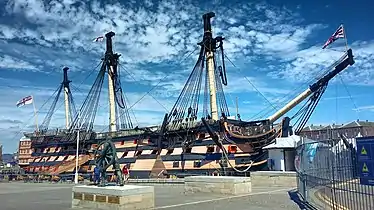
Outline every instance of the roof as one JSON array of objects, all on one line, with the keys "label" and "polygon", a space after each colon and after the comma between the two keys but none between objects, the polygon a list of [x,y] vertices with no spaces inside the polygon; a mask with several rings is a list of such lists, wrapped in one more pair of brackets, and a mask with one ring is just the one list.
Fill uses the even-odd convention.
[{"label": "roof", "polygon": [[308,126],[304,127],[305,128],[301,131],[314,131],[332,129],[342,129],[346,128],[365,127],[374,127],[374,122],[364,121],[355,120],[347,123],[345,124],[336,125],[338,124],[326,125],[314,125],[312,124]]},{"label": "roof", "polygon": [[31,139],[24,136],[23,135],[19,141],[31,141]]},{"label": "roof", "polygon": [[268,149],[285,148],[295,148],[297,144],[298,141],[300,141],[300,136],[294,135],[287,137],[276,138],[276,139],[274,143],[264,147],[263,149]]}]

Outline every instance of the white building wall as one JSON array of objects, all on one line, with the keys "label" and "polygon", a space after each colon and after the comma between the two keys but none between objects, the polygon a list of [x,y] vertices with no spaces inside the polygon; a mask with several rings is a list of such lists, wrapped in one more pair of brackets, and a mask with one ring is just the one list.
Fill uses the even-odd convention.
[{"label": "white building wall", "polygon": [[269,153],[269,159],[271,159],[273,163],[272,168],[270,168],[271,166],[269,165],[269,168],[274,171],[285,171],[284,157],[283,150],[281,149],[270,149],[268,155]]}]

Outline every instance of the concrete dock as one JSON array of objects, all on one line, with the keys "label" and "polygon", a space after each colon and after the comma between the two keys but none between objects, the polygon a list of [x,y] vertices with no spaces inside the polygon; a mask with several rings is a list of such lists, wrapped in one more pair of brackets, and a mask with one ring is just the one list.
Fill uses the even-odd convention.
[{"label": "concrete dock", "polygon": [[[171,185],[165,184],[143,184],[139,183],[136,185],[150,185],[154,186],[155,192],[155,209],[172,209],[179,210],[184,209],[195,210],[202,209],[206,210],[210,209],[221,210],[227,209],[234,210],[249,209],[254,210],[277,209],[303,209],[294,201],[295,197],[293,192],[293,188],[279,187],[252,187],[252,191],[250,194],[233,196],[221,195],[205,193],[184,193],[184,184],[175,184]],[[11,183],[0,183],[0,201],[2,210],[30,209],[49,210],[64,210],[71,209],[71,196],[73,184],[57,183],[59,184],[43,183],[30,183],[15,182]]]}]

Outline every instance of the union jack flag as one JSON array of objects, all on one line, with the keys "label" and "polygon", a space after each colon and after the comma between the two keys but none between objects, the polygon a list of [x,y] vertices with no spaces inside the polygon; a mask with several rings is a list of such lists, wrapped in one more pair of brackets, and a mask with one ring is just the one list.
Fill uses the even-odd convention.
[{"label": "union jack flag", "polygon": [[322,49],[324,49],[329,45],[335,41],[340,38],[345,38],[345,35],[343,25],[341,25],[336,31],[326,42],[323,46]]},{"label": "union jack flag", "polygon": [[27,104],[32,104],[33,102],[33,98],[32,96],[28,96],[26,97],[25,97],[18,101],[16,104],[17,107],[21,107]]}]

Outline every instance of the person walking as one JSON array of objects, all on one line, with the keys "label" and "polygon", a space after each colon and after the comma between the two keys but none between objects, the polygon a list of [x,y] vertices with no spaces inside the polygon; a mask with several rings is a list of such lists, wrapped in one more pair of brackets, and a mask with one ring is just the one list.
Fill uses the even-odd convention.
[{"label": "person walking", "polygon": [[125,164],[122,170],[122,172],[124,176],[124,183],[127,183],[129,178],[129,171],[126,165]]},{"label": "person walking", "polygon": [[95,185],[99,184],[100,174],[100,170],[98,166],[95,166],[94,171],[94,183]]}]

